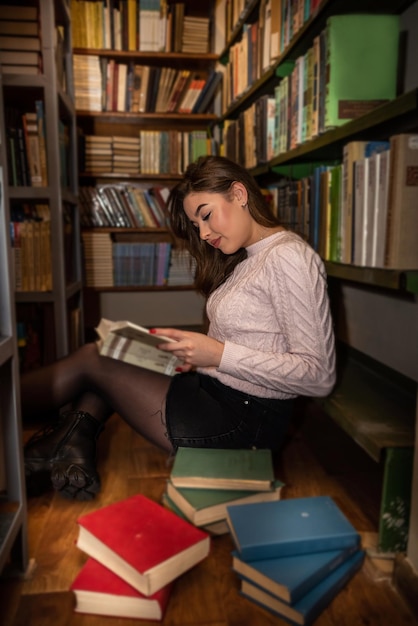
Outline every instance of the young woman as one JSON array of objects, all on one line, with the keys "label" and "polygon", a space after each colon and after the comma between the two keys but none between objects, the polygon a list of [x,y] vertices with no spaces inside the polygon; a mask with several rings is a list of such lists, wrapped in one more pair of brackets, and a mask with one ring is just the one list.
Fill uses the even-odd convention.
[{"label": "young woman", "polygon": [[173,190],[169,201],[172,231],[196,259],[196,286],[207,298],[208,334],[156,327],[152,332],[173,338],[176,342],[161,345],[160,349],[174,353],[182,362],[177,375],[170,377],[99,355],[95,343],[87,344],[54,364],[24,375],[21,381],[23,413],[45,411],[71,404],[72,409],[31,439],[25,447],[25,468],[28,482],[47,472],[55,489],[70,498],[89,499],[101,488],[95,462],[97,438],[106,420],[114,411],[136,431],[172,454],[180,446],[232,448],[280,448],[289,425],[294,398],[298,396],[323,396],[329,393],[335,381],[335,358],[333,329],[327,294],[326,275],[320,257],[299,236],[284,229],[270,212],[256,183],[245,169],[224,157],[207,156],[188,166],[183,179]]}]

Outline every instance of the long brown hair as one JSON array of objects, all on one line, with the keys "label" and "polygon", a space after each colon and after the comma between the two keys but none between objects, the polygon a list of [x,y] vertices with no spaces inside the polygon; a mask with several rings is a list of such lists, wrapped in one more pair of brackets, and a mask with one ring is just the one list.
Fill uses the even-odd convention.
[{"label": "long brown hair", "polygon": [[278,220],[271,212],[256,181],[243,167],[224,157],[216,156],[203,156],[188,166],[181,182],[173,188],[168,203],[170,214],[171,229],[176,237],[183,242],[184,246],[196,260],[196,271],[195,284],[197,289],[203,294],[207,296],[226,280],[238,263],[245,259],[247,254],[244,248],[230,255],[225,255],[221,251],[210,246],[204,241],[200,239],[199,232],[186,215],[183,206],[184,200],[190,193],[205,192],[222,194],[225,198],[230,199],[231,189],[234,182],[240,182],[246,187],[248,196],[248,209],[254,220],[262,226],[273,227],[279,224]]}]

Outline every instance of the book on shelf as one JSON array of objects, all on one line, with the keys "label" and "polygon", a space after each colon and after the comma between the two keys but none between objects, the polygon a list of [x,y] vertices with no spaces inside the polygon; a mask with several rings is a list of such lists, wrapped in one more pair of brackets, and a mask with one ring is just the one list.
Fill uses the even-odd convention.
[{"label": "book on shelf", "polygon": [[244,492],[240,490],[209,489],[191,488],[183,488],[175,487],[170,479],[167,483],[166,492],[171,501],[175,503],[179,509],[183,512],[186,518],[196,526],[203,526],[218,521],[226,519],[226,507],[230,504],[237,504],[279,500],[281,496],[281,491],[284,483],[275,480],[270,491],[254,491]]},{"label": "book on shelf", "polygon": [[19,6],[18,11],[16,5],[8,4],[2,4],[0,7],[0,20],[25,21],[38,21],[38,6]]},{"label": "book on shelf", "polygon": [[348,264],[352,262],[354,215],[354,198],[353,194],[354,184],[354,162],[363,158],[366,142],[364,141],[352,141],[345,144],[343,148],[342,192],[341,197],[341,261]]},{"label": "book on shelf", "polygon": [[232,569],[240,578],[244,578],[258,587],[289,604],[294,604],[335,570],[360,549],[354,545],[347,548],[309,554],[304,554],[275,558],[269,558],[252,561],[244,561],[236,551],[232,552]]},{"label": "book on shelf", "polygon": [[388,100],[393,99],[396,95],[399,29],[399,17],[395,15],[367,14],[347,14],[328,17],[326,28],[326,62],[327,66],[325,92],[325,129],[333,128],[370,111]]},{"label": "book on shelf", "polygon": [[0,49],[3,50],[30,51],[35,51],[39,52],[41,49],[41,45],[40,38],[38,37],[11,36],[7,35],[0,35]]},{"label": "book on shelf", "polygon": [[3,20],[0,17],[0,35],[19,36],[30,36],[37,37],[39,34],[39,26],[38,21]]},{"label": "book on shelf", "polygon": [[305,595],[293,604],[289,604],[284,601],[245,579],[241,580],[240,594],[275,614],[284,618],[291,623],[301,625],[309,625],[314,621],[360,569],[364,560],[364,552],[359,550]]},{"label": "book on shelf", "polygon": [[27,158],[29,169],[31,186],[38,187],[43,186],[42,175],[42,170],[40,148],[38,124],[37,116],[36,112],[27,112],[22,115],[22,122],[24,134]]},{"label": "book on shelf", "polygon": [[355,265],[364,266],[370,266],[372,263],[372,254],[374,219],[375,207],[374,209],[375,188],[377,183],[376,172],[376,164],[373,158],[376,154],[389,149],[389,143],[385,141],[371,141],[365,143],[364,150],[364,156],[354,163],[354,205],[353,209],[354,221],[353,260]]},{"label": "book on shelf", "polygon": [[236,548],[241,558],[247,561],[333,550],[359,545],[361,537],[330,496],[317,496],[251,504],[231,505],[227,507],[227,519]]},{"label": "book on shelf", "polygon": [[196,448],[179,447],[175,457],[170,477],[171,481],[175,487],[197,487],[201,489],[213,489],[253,491],[271,491],[273,483],[275,479],[271,451],[267,449],[238,449],[234,450],[226,449]]},{"label": "book on shelf", "polygon": [[80,613],[127,618],[154,620],[162,620],[171,594],[172,587],[171,583],[160,589],[150,596],[146,596],[119,577],[111,570],[92,558],[88,558],[69,588],[75,596],[75,611]]},{"label": "book on shelf", "polygon": [[416,238],[418,223],[418,216],[417,212],[418,200],[418,134],[394,134],[390,139],[390,156],[388,197],[386,243],[384,261],[386,267],[398,269],[418,269],[418,249]]},{"label": "book on shelf", "polygon": [[143,594],[150,596],[170,583],[179,576],[207,557],[210,549],[210,538],[208,534],[182,519],[161,505],[139,494],[78,517],[79,532],[76,545],[87,554],[98,561]]},{"label": "book on shelf", "polygon": [[175,341],[166,337],[150,333],[148,329],[128,321],[113,322],[102,317],[96,331],[99,338],[99,351],[102,355],[130,363],[134,365],[171,376],[175,374],[175,369],[179,361],[175,356],[170,353],[159,350],[156,346],[166,342]]},{"label": "book on shelf", "polygon": [[37,126],[39,141],[39,151],[41,174],[42,186],[48,186],[48,169],[47,164],[46,141],[45,116],[44,109],[44,104],[42,100],[36,100],[35,105]]}]

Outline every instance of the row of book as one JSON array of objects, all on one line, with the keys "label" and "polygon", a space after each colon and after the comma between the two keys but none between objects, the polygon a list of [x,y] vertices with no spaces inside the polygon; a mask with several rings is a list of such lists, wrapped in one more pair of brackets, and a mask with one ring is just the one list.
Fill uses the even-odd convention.
[{"label": "row of book", "polygon": [[210,22],[209,17],[194,9],[194,15],[189,15],[186,11],[186,3],[182,2],[169,3],[164,0],[106,0],[75,0],[71,5],[71,14],[73,25],[73,48],[109,49],[113,50],[199,53],[203,54],[209,52],[210,38]]},{"label": "row of book", "polygon": [[208,136],[205,130],[180,131],[173,129],[171,130],[140,130],[137,136],[124,137],[118,136],[82,135],[79,138],[79,162],[80,170],[86,174],[97,175],[113,173],[124,175],[149,174],[167,174],[179,175],[187,168],[188,164],[194,161],[200,156],[218,153],[218,143],[212,138]]},{"label": "row of book", "polygon": [[[13,107],[5,107],[6,141],[6,147],[8,167],[8,181],[11,186],[47,187],[49,181],[46,142],[46,130],[44,104],[42,100],[34,100],[34,110],[23,112]],[[60,170],[60,182],[63,187],[68,187],[70,178],[68,153],[69,149],[69,133],[68,126],[60,119],[59,124],[59,148]]]},{"label": "row of book", "polygon": [[418,202],[418,187],[411,183],[410,173],[415,171],[418,166],[418,134],[402,134],[392,136],[389,141],[351,141],[343,147],[343,162],[335,165],[321,165],[313,168],[312,173],[297,181],[287,182],[267,188],[273,196],[273,203],[283,224],[295,230],[311,243],[324,259],[358,266],[401,269],[418,269],[418,251],[415,240],[418,224],[416,209]]},{"label": "row of book", "polygon": [[171,250],[172,244],[167,242],[156,242],[114,241],[112,246],[113,268],[113,284],[115,287],[122,286],[162,286],[167,284],[171,257]]},{"label": "row of book", "polygon": [[[51,250],[52,246],[51,233],[51,210],[49,204],[26,202],[12,202],[11,207],[10,235],[12,251],[13,282],[15,290],[21,292],[39,291],[44,292],[51,291],[53,286]],[[77,275],[77,268],[75,263],[74,250],[75,243],[74,238],[74,215],[71,207],[64,202],[62,212],[62,225],[63,233],[62,237],[64,266],[64,279],[68,285],[75,280]]]},{"label": "row of book", "polygon": [[42,100],[36,100],[34,104],[34,110],[21,113],[14,108],[6,107],[5,112],[5,118],[7,138],[7,149],[9,184],[15,186],[30,186],[39,187],[48,185],[45,121],[44,105]]},{"label": "row of book", "polygon": [[82,226],[89,227],[154,228],[166,228],[168,224],[167,202],[170,191],[168,187],[158,186],[148,188],[129,183],[121,183],[117,184],[101,184],[94,186],[83,186],[79,188],[80,202],[80,217]]},{"label": "row of book", "polygon": [[[270,96],[275,99],[275,125],[273,149],[274,156],[288,151],[326,131],[341,125],[372,110],[396,96],[399,28],[399,16],[353,14],[331,16],[324,30],[314,38],[312,47],[294,61],[286,61],[278,70],[282,78]],[[253,81],[248,69],[250,54],[237,60],[233,59],[226,69],[223,82],[223,110],[226,111],[230,103],[240,95]],[[242,89],[237,90],[236,82],[246,76]],[[234,149],[226,145],[226,151]],[[257,128],[254,119],[253,128]],[[240,141],[245,143],[243,135]]]},{"label": "row of book", "polygon": [[170,67],[142,65],[133,61],[124,62],[109,58],[92,55],[74,54],[74,76],[75,102],[77,110],[119,112],[204,113],[209,109],[222,78],[222,71],[214,71],[209,74],[204,71],[195,71]]},{"label": "row of book", "polygon": [[[168,607],[174,581],[182,574],[196,566],[210,554],[211,535],[230,531],[235,550],[231,553],[231,568],[239,577],[241,595],[293,623],[310,624],[332,600],[362,566],[364,557],[359,534],[329,495],[282,500],[275,482],[271,452],[267,450],[232,450],[179,448],[175,457],[162,506],[142,495],[135,495],[78,517],[77,547],[89,557],[70,586],[76,601],[75,608],[77,612],[125,617],[162,619]],[[181,494],[180,503],[187,502],[201,519],[196,525],[167,495],[169,484],[173,493]]]},{"label": "row of book", "polygon": [[[244,34],[249,31],[250,37],[256,44],[258,51],[255,55],[264,69],[276,61],[286,48],[292,39],[310,18],[320,5],[321,0],[266,0],[260,3],[258,18],[254,23],[244,25]],[[250,4],[249,0],[225,0],[225,46],[229,43],[236,27]],[[256,73],[255,79],[260,78],[260,73]]]},{"label": "row of book", "polygon": [[179,249],[173,248],[171,243],[164,241],[152,241],[146,240],[138,234],[128,238],[107,233],[83,231],[82,236],[85,283],[87,287],[104,288],[120,286],[184,286],[193,285],[194,279],[195,265],[187,252]]},{"label": "row of book", "polygon": [[14,281],[14,289],[18,292],[39,291],[43,292],[52,290],[51,238],[50,207],[46,204],[27,205],[21,206],[11,205],[11,216],[10,231],[12,251],[12,262]]}]

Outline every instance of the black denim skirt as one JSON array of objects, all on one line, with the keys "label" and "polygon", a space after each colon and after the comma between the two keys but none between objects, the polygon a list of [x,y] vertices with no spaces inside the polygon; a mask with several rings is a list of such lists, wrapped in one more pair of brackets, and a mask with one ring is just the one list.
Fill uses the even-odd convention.
[{"label": "black denim skirt", "polygon": [[291,418],[294,401],[259,398],[228,387],[212,377],[195,372],[174,375],[167,397],[166,408],[166,420],[167,434],[175,450],[179,447],[234,448],[268,448],[276,451],[282,446]]}]

